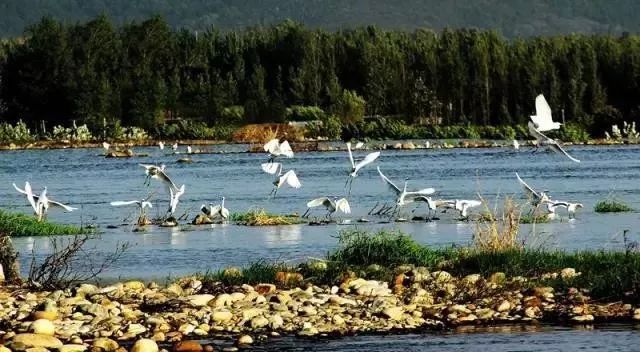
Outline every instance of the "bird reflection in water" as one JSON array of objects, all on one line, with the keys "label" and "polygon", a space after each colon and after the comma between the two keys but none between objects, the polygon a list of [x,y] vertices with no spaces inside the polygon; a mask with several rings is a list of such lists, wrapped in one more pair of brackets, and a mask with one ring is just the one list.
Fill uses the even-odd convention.
[{"label": "bird reflection in water", "polygon": [[285,243],[288,245],[300,244],[302,240],[302,225],[289,225],[285,226],[277,226],[265,228],[263,232],[265,243],[266,246],[270,248],[277,247],[281,247]]}]

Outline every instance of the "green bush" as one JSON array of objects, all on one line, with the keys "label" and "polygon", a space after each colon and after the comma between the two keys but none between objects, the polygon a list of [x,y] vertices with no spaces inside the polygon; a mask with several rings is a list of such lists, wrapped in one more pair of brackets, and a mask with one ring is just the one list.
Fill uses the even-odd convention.
[{"label": "green bush", "polygon": [[622,212],[629,212],[634,210],[631,207],[624,203],[620,201],[613,199],[606,200],[600,201],[595,205],[594,210],[595,212],[599,213]]},{"label": "green bush", "polygon": [[319,121],[309,123],[306,128],[305,136],[311,138],[325,137],[330,140],[334,140],[339,139],[342,129],[342,125],[338,117],[333,115],[329,115],[325,114],[323,118]]},{"label": "green bush", "polygon": [[357,123],[363,120],[365,109],[365,100],[355,92],[345,89],[337,102],[333,108],[333,112],[340,118],[343,123]]},{"label": "green bush", "polygon": [[224,108],[221,113],[219,118],[217,121],[218,124],[230,125],[235,126],[241,125],[244,121],[244,115],[245,111],[243,106],[230,106]]},{"label": "green bush", "polygon": [[589,134],[585,127],[581,125],[573,123],[567,123],[560,129],[557,135],[560,140],[567,142],[577,143],[580,142],[586,142],[589,138]]},{"label": "green bush", "polygon": [[285,114],[285,121],[322,121],[326,119],[326,112],[319,107],[315,106],[300,106],[296,105],[290,107],[286,109]]},{"label": "green bush", "polygon": [[34,135],[32,135],[30,131],[27,127],[25,123],[20,120],[14,125],[7,123],[0,123],[0,143],[14,143],[21,144],[33,142],[36,139]]},{"label": "green bush", "polygon": [[218,125],[211,127],[207,126],[207,123],[188,120],[182,120],[175,124],[166,124],[155,128],[154,133],[154,138],[175,140],[184,139],[202,139],[225,140],[230,140],[232,134],[235,128],[233,125]]}]

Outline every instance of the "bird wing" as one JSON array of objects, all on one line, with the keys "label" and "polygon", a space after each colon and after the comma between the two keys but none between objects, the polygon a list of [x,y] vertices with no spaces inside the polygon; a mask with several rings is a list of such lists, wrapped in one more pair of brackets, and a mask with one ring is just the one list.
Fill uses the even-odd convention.
[{"label": "bird wing", "polygon": [[458,202],[462,204],[462,206],[465,206],[469,208],[477,207],[483,204],[482,203],[482,202],[478,200],[462,200]]},{"label": "bird wing", "polygon": [[[36,204],[32,190],[32,189],[29,182],[25,182],[25,193],[30,204],[36,213],[37,211],[38,213],[38,208]],[[44,190],[43,193],[45,192]]]},{"label": "bird wing", "polygon": [[295,170],[288,170],[280,179],[280,183],[281,185],[284,181],[285,182],[290,186],[294,188],[300,188],[301,184],[297,176],[294,171]]},{"label": "bird wing", "polygon": [[142,201],[141,204],[142,209],[145,209],[146,207],[151,208],[153,207],[151,202],[146,201]]},{"label": "bird wing", "polygon": [[351,209],[348,201],[346,198],[342,198],[335,202],[336,208],[338,210],[339,210],[345,214],[349,214],[351,213]]},{"label": "bird wing", "polygon": [[261,166],[262,170],[267,173],[271,174],[275,174],[280,166],[282,164],[274,162],[270,162],[268,163],[262,163]]},{"label": "bird wing", "polygon": [[430,195],[436,192],[434,188],[427,188],[416,191],[407,192],[405,193],[409,196],[413,195],[426,196]]},{"label": "bird wing", "polygon": [[27,194],[27,192],[25,190],[21,189],[14,183],[13,182],[13,186],[19,193],[23,194]]},{"label": "bird wing", "polygon": [[541,199],[541,195],[532,188],[525,182],[521,179],[518,173],[516,171],[516,175],[519,182],[523,188],[525,192],[529,195],[539,199],[540,197]]},{"label": "bird wing", "polygon": [[556,207],[563,207],[567,208],[571,205],[567,202],[559,201],[552,201],[550,202],[551,206]]},{"label": "bird wing", "polygon": [[531,116],[531,120],[537,125],[539,130],[545,130],[553,125],[552,114],[551,109],[544,96],[541,94],[536,97],[535,102],[536,112],[536,116]]},{"label": "bird wing", "polygon": [[294,155],[293,151],[289,143],[285,140],[280,144],[278,148],[279,150],[279,154],[282,155],[283,155],[289,158],[292,158]]},{"label": "bird wing", "polygon": [[392,191],[398,194],[402,193],[402,190],[399,188],[389,179],[382,173],[379,167],[377,167],[377,170],[380,175],[382,179]]},{"label": "bird wing", "polygon": [[167,187],[176,191],[178,191],[179,190],[175,183],[171,180],[165,172],[160,169],[158,169],[156,174],[152,177],[156,178],[164,183]]},{"label": "bird wing", "polygon": [[[377,159],[380,155],[380,152],[372,152],[374,153],[369,153],[363,160],[359,162],[354,166],[356,172],[366,165],[371,163]],[[353,164],[353,160],[352,158],[352,162]]]},{"label": "bird wing", "polygon": [[216,205],[212,207],[211,206],[211,210],[210,215],[218,214],[220,212],[221,208],[221,206],[220,205]]},{"label": "bird wing", "polygon": [[346,145],[348,153],[349,158],[352,168],[356,168],[356,166],[353,157],[351,147],[351,143],[349,142],[347,142]]},{"label": "bird wing", "polygon": [[132,201],[116,201],[110,202],[110,205],[115,206],[121,206],[134,204],[138,204],[141,202],[139,201],[136,200]]},{"label": "bird wing", "polygon": [[550,141],[554,141],[548,137],[538,130],[533,122],[529,122],[528,124],[528,128],[530,135],[540,142],[547,143]]},{"label": "bird wing", "polygon": [[279,145],[279,141],[277,138],[271,140],[264,145],[264,150],[272,154],[278,149]]},{"label": "bird wing", "polygon": [[306,204],[308,208],[316,207],[318,206],[325,205],[325,202],[330,202],[331,200],[327,197],[319,197],[321,198],[317,198],[310,201]]},{"label": "bird wing", "polygon": [[230,213],[228,209],[226,208],[222,208],[221,211],[221,216],[225,219],[227,219],[229,217]]},{"label": "bird wing", "polygon": [[571,160],[577,163],[580,163],[580,160],[575,158],[570,155],[562,148],[558,142],[554,141],[551,142],[547,144],[547,146],[557,153],[562,154]]},{"label": "bird wing", "polygon": [[49,199],[48,201],[50,205],[56,206],[64,209],[65,211],[70,212],[74,210],[77,210],[77,208],[68,206],[59,202]]}]

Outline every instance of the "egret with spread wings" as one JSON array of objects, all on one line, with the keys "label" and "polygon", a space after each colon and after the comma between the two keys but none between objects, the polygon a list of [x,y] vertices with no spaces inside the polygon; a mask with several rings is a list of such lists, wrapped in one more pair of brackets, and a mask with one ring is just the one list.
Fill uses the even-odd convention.
[{"label": "egret with spread wings", "polygon": [[351,164],[351,170],[348,178],[345,184],[345,187],[348,187],[348,194],[351,194],[351,187],[354,179],[358,176],[358,172],[360,169],[376,160],[380,155],[380,152],[374,152],[367,154],[365,158],[357,163],[354,160],[351,148],[351,143],[347,142],[346,144],[350,162]]},{"label": "egret with spread wings", "polygon": [[327,211],[326,218],[330,219],[332,214],[339,211],[345,214],[351,214],[351,209],[347,199],[345,198],[338,199],[334,199],[327,197],[321,197],[312,200],[307,203],[307,210],[302,217],[307,217],[312,208],[323,206],[325,207]]}]

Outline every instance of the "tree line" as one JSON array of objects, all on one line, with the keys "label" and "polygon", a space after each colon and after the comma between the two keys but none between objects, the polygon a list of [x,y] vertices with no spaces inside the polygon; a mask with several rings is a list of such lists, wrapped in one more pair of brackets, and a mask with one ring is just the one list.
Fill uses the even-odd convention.
[{"label": "tree line", "polygon": [[[67,24],[47,17],[27,28],[23,37],[4,41],[0,49],[0,118],[5,121],[22,120],[34,128],[44,121],[50,125],[69,125],[73,120],[97,128],[105,122],[152,129],[170,118],[193,119],[210,124],[283,122],[290,106],[315,106],[342,117],[342,124],[354,123],[352,114],[340,114],[351,106],[364,102],[364,115],[383,116],[409,124],[472,125],[521,125],[535,112],[534,99],[541,92],[547,97],[556,119],[583,125],[596,135],[602,135],[604,127],[640,116],[640,36],[574,35],[507,40],[495,32],[461,29],[436,32],[423,29],[412,31],[386,30],[371,26],[333,32],[307,28],[290,20],[272,26],[225,32],[214,29],[200,32],[172,29],[162,17],[155,17],[117,27],[104,15],[85,23]],[[229,120],[227,111],[242,111],[235,122]]]}]

